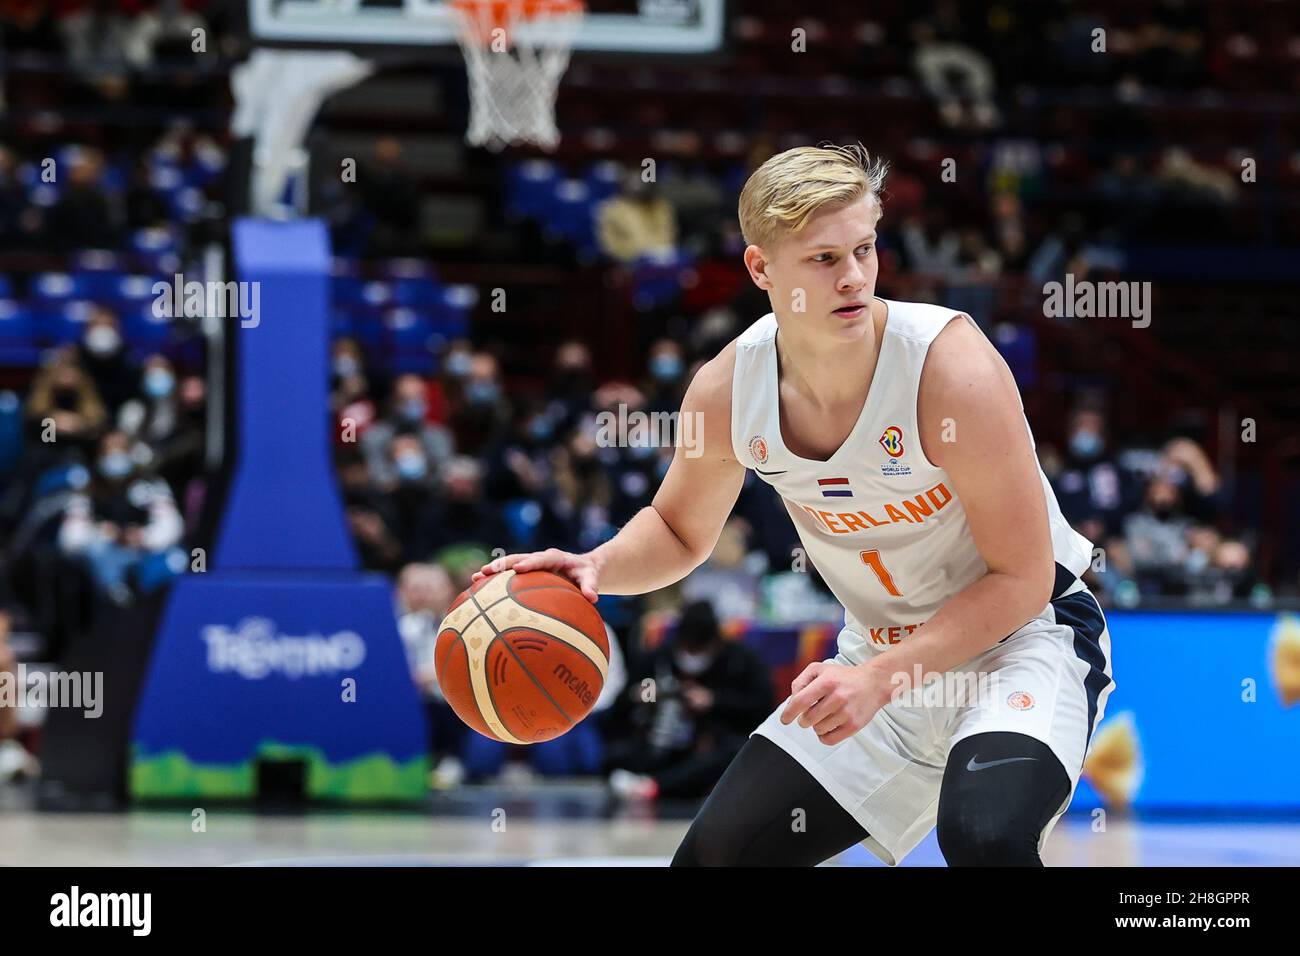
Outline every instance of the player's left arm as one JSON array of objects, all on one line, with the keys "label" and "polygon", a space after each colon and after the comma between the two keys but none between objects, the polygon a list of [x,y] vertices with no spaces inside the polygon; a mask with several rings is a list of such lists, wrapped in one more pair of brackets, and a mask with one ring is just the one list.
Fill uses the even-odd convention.
[{"label": "player's left arm", "polygon": [[918,420],[925,457],[948,472],[955,497],[962,503],[974,542],[988,569],[984,575],[952,597],[934,616],[905,640],[855,668],[814,663],[798,677],[782,719],[814,727],[825,744],[836,744],[862,728],[897,690],[907,690],[917,664],[923,675],[947,671],[981,652],[1033,619],[1050,600],[1055,574],[1048,515],[1036,459],[1012,374],[989,341],[966,319],[951,321],[933,342],[923,370],[918,397]]}]

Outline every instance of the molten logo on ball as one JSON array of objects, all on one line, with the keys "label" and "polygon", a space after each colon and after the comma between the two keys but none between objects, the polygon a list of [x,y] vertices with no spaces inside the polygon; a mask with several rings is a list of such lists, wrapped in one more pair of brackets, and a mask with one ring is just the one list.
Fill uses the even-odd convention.
[{"label": "molten logo on ball", "polygon": [[608,672],[609,646],[605,625],[597,612],[570,581],[549,572],[515,573],[512,569],[483,579],[456,598],[441,626],[435,650],[435,665],[441,690],[457,715],[469,726],[488,737],[513,744],[532,743],[557,738],[587,716],[600,693]]},{"label": "molten logo on ball", "polygon": [[578,677],[565,664],[557,664],[554,673],[557,678],[567,686],[569,690],[576,695],[583,705],[590,707],[595,702],[596,696],[589,687],[586,681]]}]

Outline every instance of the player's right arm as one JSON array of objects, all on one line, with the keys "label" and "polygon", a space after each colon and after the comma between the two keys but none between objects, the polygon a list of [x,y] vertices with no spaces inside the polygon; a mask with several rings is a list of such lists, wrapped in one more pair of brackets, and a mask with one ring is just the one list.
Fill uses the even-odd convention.
[{"label": "player's right arm", "polygon": [[473,576],[474,580],[512,568],[518,572],[548,570],[569,577],[593,603],[599,594],[637,594],[655,590],[680,580],[710,556],[743,484],[745,468],[734,457],[731,439],[731,399],[735,352],[734,342],[699,370],[684,396],[678,426],[679,440],[672,463],[651,504],[637,513],[611,540],[582,555],[555,550],[503,556],[486,565]]}]

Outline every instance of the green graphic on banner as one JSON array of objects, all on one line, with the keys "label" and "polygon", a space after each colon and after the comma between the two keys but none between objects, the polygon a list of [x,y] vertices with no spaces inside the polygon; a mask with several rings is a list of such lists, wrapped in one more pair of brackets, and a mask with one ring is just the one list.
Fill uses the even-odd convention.
[{"label": "green graphic on banner", "polygon": [[146,756],[137,747],[130,766],[130,791],[136,799],[158,799],[198,797],[225,799],[250,799],[256,796],[258,761],[304,761],[306,765],[306,794],[309,798],[354,802],[420,802],[427,794],[428,762],[426,756],[399,763],[386,755],[378,753],[332,764],[318,748],[282,744],[268,741],[260,745],[253,759],[227,765],[194,763],[177,749]]}]

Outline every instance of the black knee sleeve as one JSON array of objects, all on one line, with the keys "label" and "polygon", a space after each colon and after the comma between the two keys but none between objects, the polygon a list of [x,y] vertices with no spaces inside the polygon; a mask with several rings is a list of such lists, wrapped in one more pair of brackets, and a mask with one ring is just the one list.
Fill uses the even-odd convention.
[{"label": "black knee sleeve", "polygon": [[938,843],[949,866],[1042,866],[1037,845],[1042,831],[1070,794],[1070,779],[1048,745],[1020,733],[992,732],[974,735],[959,742],[950,752],[940,795],[937,824]]}]

